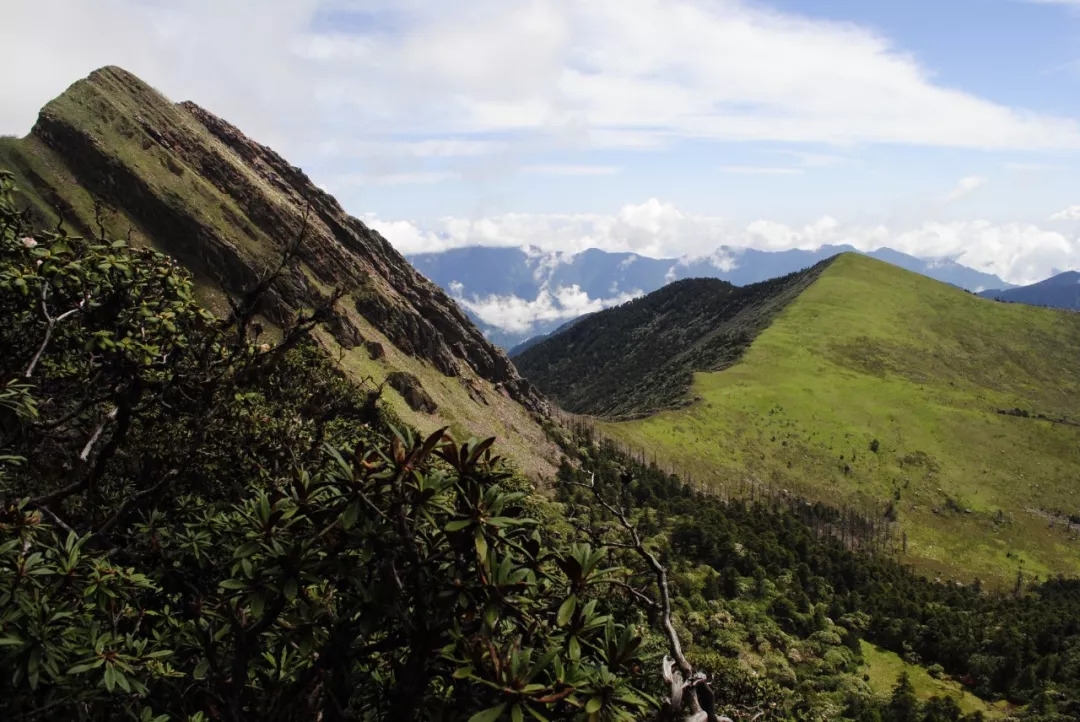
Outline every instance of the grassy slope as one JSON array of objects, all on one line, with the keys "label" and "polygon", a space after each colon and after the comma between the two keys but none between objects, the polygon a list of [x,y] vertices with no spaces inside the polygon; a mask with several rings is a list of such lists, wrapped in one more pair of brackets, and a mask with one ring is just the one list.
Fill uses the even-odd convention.
[{"label": "grassy slope", "polygon": [[755,337],[829,265],[829,260],[797,273],[741,287],[716,279],[702,278],[681,280],[619,307],[592,314],[517,355],[514,360],[519,370],[547,395],[569,411],[601,415],[609,419],[637,418],[662,409],[678,408],[689,403],[694,371],[723,369],[736,362]]},{"label": "grassy slope", "polygon": [[473,374],[466,377],[479,391],[486,403],[478,403],[471,398],[461,378],[447,377],[430,365],[401,352],[368,322],[357,314],[349,313],[365,338],[381,343],[386,353],[385,358],[373,360],[363,346],[349,350],[342,349],[327,332],[319,331],[318,338],[350,377],[360,380],[368,378],[380,383],[393,370],[412,372],[439,407],[435,414],[412,411],[398,392],[388,386],[383,387],[382,399],[404,420],[422,433],[429,433],[447,425],[456,439],[463,441],[472,436],[480,437],[499,436],[499,451],[532,478],[551,477],[555,474],[558,450],[523,407],[494,388],[491,383]]},{"label": "grassy slope", "polygon": [[[1080,540],[1060,522],[1052,524],[1048,515],[1080,513],[1080,427],[995,413],[997,409],[1020,407],[1037,413],[1080,420],[1080,315],[990,301],[872,259],[845,254],[831,266],[756,339],[741,362],[725,371],[696,375],[693,391],[702,399],[691,407],[632,422],[602,424],[603,431],[630,444],[655,450],[660,461],[673,463],[700,479],[732,490],[742,478],[752,477],[822,500],[881,510],[897,495],[901,526],[908,535],[908,557],[925,570],[965,578],[976,576],[1000,585],[1011,584],[1020,568],[1027,574],[1080,573]],[[868,449],[873,438],[881,443],[877,454]]]},{"label": "grassy slope", "polygon": [[[156,144],[142,144],[129,118],[142,117],[154,127],[180,127],[229,159],[269,200],[278,201],[278,191],[255,173],[186,111],[155,94],[133,97],[130,88],[112,87],[115,80],[107,76],[96,83],[77,83],[45,109],[89,130],[108,152],[138,173],[157,194],[169,196],[189,214],[214,227],[219,235],[245,250],[250,257],[276,261],[274,246],[261,230],[248,223],[242,209],[189,166],[176,173],[178,161]],[[499,435],[501,447],[517,466],[534,477],[554,473],[555,448],[520,405],[496,391],[490,383],[474,376],[473,380],[489,403],[476,403],[458,378],[447,377],[428,364],[404,354],[350,307],[345,310],[367,338],[381,342],[388,355],[379,362],[371,361],[363,347],[341,354],[342,367],[357,380],[369,377],[380,383],[391,370],[412,371],[440,407],[435,414],[414,413],[390,387],[384,388],[384,397],[401,417],[424,432],[448,425],[458,437]],[[58,219],[49,196],[59,195],[68,206],[63,214],[66,225],[72,233],[89,233],[95,228],[94,199],[79,186],[63,158],[33,135],[22,138],[0,138],[0,167],[14,172],[22,196],[43,225],[54,226]],[[134,244],[156,246],[154,237],[121,209],[109,209],[102,220],[107,234],[115,238],[130,235]],[[213,279],[195,277],[199,301],[218,314],[228,312],[228,306]],[[320,334],[320,341],[336,356],[341,352],[329,334]]]},{"label": "grassy slope", "polygon": [[861,641],[861,650],[865,664],[861,671],[869,678],[867,682],[875,695],[885,698],[890,697],[900,675],[906,670],[918,697],[924,701],[934,696],[954,698],[963,712],[969,714],[980,711],[988,718],[999,718],[1007,715],[1007,707],[1003,704],[990,704],[970,693],[958,683],[945,677],[940,679],[932,678],[924,667],[907,663],[896,654],[880,648],[875,645]]}]

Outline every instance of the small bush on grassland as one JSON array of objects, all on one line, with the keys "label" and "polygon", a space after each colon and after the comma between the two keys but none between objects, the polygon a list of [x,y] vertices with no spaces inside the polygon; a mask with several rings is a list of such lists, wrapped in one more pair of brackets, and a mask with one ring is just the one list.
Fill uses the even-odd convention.
[{"label": "small bush on grassland", "polygon": [[305,334],[319,316],[295,319],[278,345],[261,343],[249,303],[241,302],[230,319],[219,320],[197,307],[188,275],[162,254],[92,239],[29,232],[15,205],[10,175],[0,174],[0,608],[0,718],[92,719],[363,720],[636,719],[652,704],[635,686],[641,636],[605,612],[619,569],[605,568],[606,549],[554,541],[526,514],[528,494],[491,451],[491,440],[458,444],[441,432],[420,439],[378,409],[375,394],[343,380]]}]

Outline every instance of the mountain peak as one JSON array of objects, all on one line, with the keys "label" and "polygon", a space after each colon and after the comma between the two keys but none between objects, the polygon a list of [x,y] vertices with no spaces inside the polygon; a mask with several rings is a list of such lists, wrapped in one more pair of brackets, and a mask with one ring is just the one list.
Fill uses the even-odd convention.
[{"label": "mountain peak", "polygon": [[[327,326],[335,342],[347,350],[360,348],[354,365],[369,377],[402,370],[430,386],[445,386],[443,379],[456,379],[443,393],[444,402],[456,405],[463,419],[497,415],[485,409],[502,396],[531,412],[544,412],[547,403],[518,373],[504,353],[489,342],[443,291],[423,277],[379,234],[343,211],[341,205],[275,151],[247,137],[241,130],[191,101],[175,104],[131,72],[108,65],[79,80],[45,106],[28,138],[0,140],[0,167],[11,167],[30,201],[32,213],[43,227],[61,222],[82,235],[97,235],[100,220],[107,234],[164,251],[192,270],[202,299],[218,312],[227,312],[224,297],[250,287],[299,239],[301,252],[269,294],[264,314],[272,324],[326,303],[335,288],[345,289]],[[382,349],[370,360],[363,344]],[[482,433],[504,433],[500,421]],[[105,213],[97,213],[96,201],[102,201]]]}]

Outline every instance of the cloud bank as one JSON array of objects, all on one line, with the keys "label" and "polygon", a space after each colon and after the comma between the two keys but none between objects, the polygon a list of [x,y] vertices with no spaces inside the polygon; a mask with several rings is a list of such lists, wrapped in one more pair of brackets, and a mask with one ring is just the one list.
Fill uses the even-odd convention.
[{"label": "cloud bank", "polygon": [[1071,229],[1053,230],[1027,223],[995,223],[985,220],[931,221],[905,226],[847,224],[828,216],[800,226],[765,219],[739,225],[722,218],[684,213],[672,204],[653,198],[639,204],[628,204],[615,214],[506,214],[474,219],[448,217],[423,227],[409,221],[381,219],[370,214],[363,219],[406,255],[473,246],[530,247],[545,252],[577,253],[592,247],[611,252],[631,252],[654,258],[710,257],[722,246],[763,250],[816,249],[824,245],[848,244],[865,252],[886,246],[921,258],[947,258],[1018,285],[1036,282],[1064,269],[1080,268],[1080,213],[1075,206],[1054,216]]},{"label": "cloud bank", "polygon": [[621,304],[643,295],[641,291],[625,292],[609,298],[593,299],[576,284],[568,287],[561,287],[554,289],[542,288],[535,299],[530,300],[511,295],[491,295],[481,298],[476,297],[466,298],[460,294],[460,286],[454,296],[456,301],[486,324],[507,332],[524,334],[530,332],[536,323],[566,320]]},{"label": "cloud bank", "polygon": [[45,0],[12,4],[0,29],[0,41],[20,68],[0,86],[0,133],[24,134],[41,105],[75,79],[104,64],[122,64],[178,99],[191,96],[269,143],[313,156],[321,150],[369,160],[389,174],[410,171],[409,163],[539,148],[649,148],[684,139],[803,142],[838,144],[888,143],[996,149],[1080,148],[1080,124],[1071,119],[1010,107],[937,82],[929,70],[878,32],[851,23],[812,19],[737,0],[518,0],[475,0],[467,4],[404,0],[114,0]]}]

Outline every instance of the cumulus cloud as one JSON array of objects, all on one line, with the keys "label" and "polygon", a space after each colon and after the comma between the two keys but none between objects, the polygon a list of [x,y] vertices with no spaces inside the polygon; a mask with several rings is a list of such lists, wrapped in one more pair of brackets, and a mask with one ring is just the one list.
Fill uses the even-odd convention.
[{"label": "cumulus cloud", "polygon": [[1080,204],[1076,204],[1055,213],[1050,216],[1050,220],[1080,220]]},{"label": "cumulus cloud", "polygon": [[1073,120],[1014,108],[939,84],[929,70],[879,32],[853,24],[814,19],[737,0],[600,0],[583,4],[556,0],[477,0],[463,5],[422,0],[178,0],[168,3],[139,0],[45,0],[6,7],[0,41],[21,68],[0,87],[0,132],[25,133],[42,103],[96,66],[117,62],[140,74],[172,97],[193,96],[268,142],[314,155],[327,139],[362,155],[372,149],[357,141],[394,141],[383,149],[430,158],[501,152],[501,145],[468,145],[474,142],[518,142],[539,136],[572,147],[649,147],[684,138],[849,144],[875,142],[983,148],[1079,148],[1080,126]]},{"label": "cumulus cloud", "polygon": [[944,200],[947,202],[954,202],[969,195],[986,184],[988,179],[984,177],[975,175],[970,175],[960,179],[956,186],[945,195]]},{"label": "cumulus cloud", "polygon": [[[849,245],[865,251],[888,247],[923,258],[950,259],[1017,284],[1035,283],[1063,269],[1080,268],[1080,238],[1026,223],[994,223],[986,220],[930,221],[903,226],[846,223],[828,215],[800,226],[764,219],[741,225],[722,218],[684,213],[672,204],[653,199],[640,204],[628,205],[615,214],[508,214],[477,219],[444,218],[428,227],[405,221],[386,221],[370,215],[364,219],[404,253],[434,252],[469,246],[529,247],[536,253],[556,253],[550,260],[554,264],[590,247],[612,252],[632,252],[652,258],[708,258],[719,268],[732,267],[741,248],[777,251],[793,249],[814,250],[824,245]],[[1071,209],[1055,215],[1065,219],[1080,219],[1080,210]]]},{"label": "cumulus cloud", "polygon": [[473,313],[486,324],[510,333],[528,333],[537,322],[566,320],[624,303],[643,294],[640,290],[622,293],[606,299],[593,299],[576,284],[554,289],[542,288],[535,299],[530,300],[511,295],[495,295],[468,298],[462,297],[460,284],[457,289],[451,283],[451,289],[458,303]]}]

